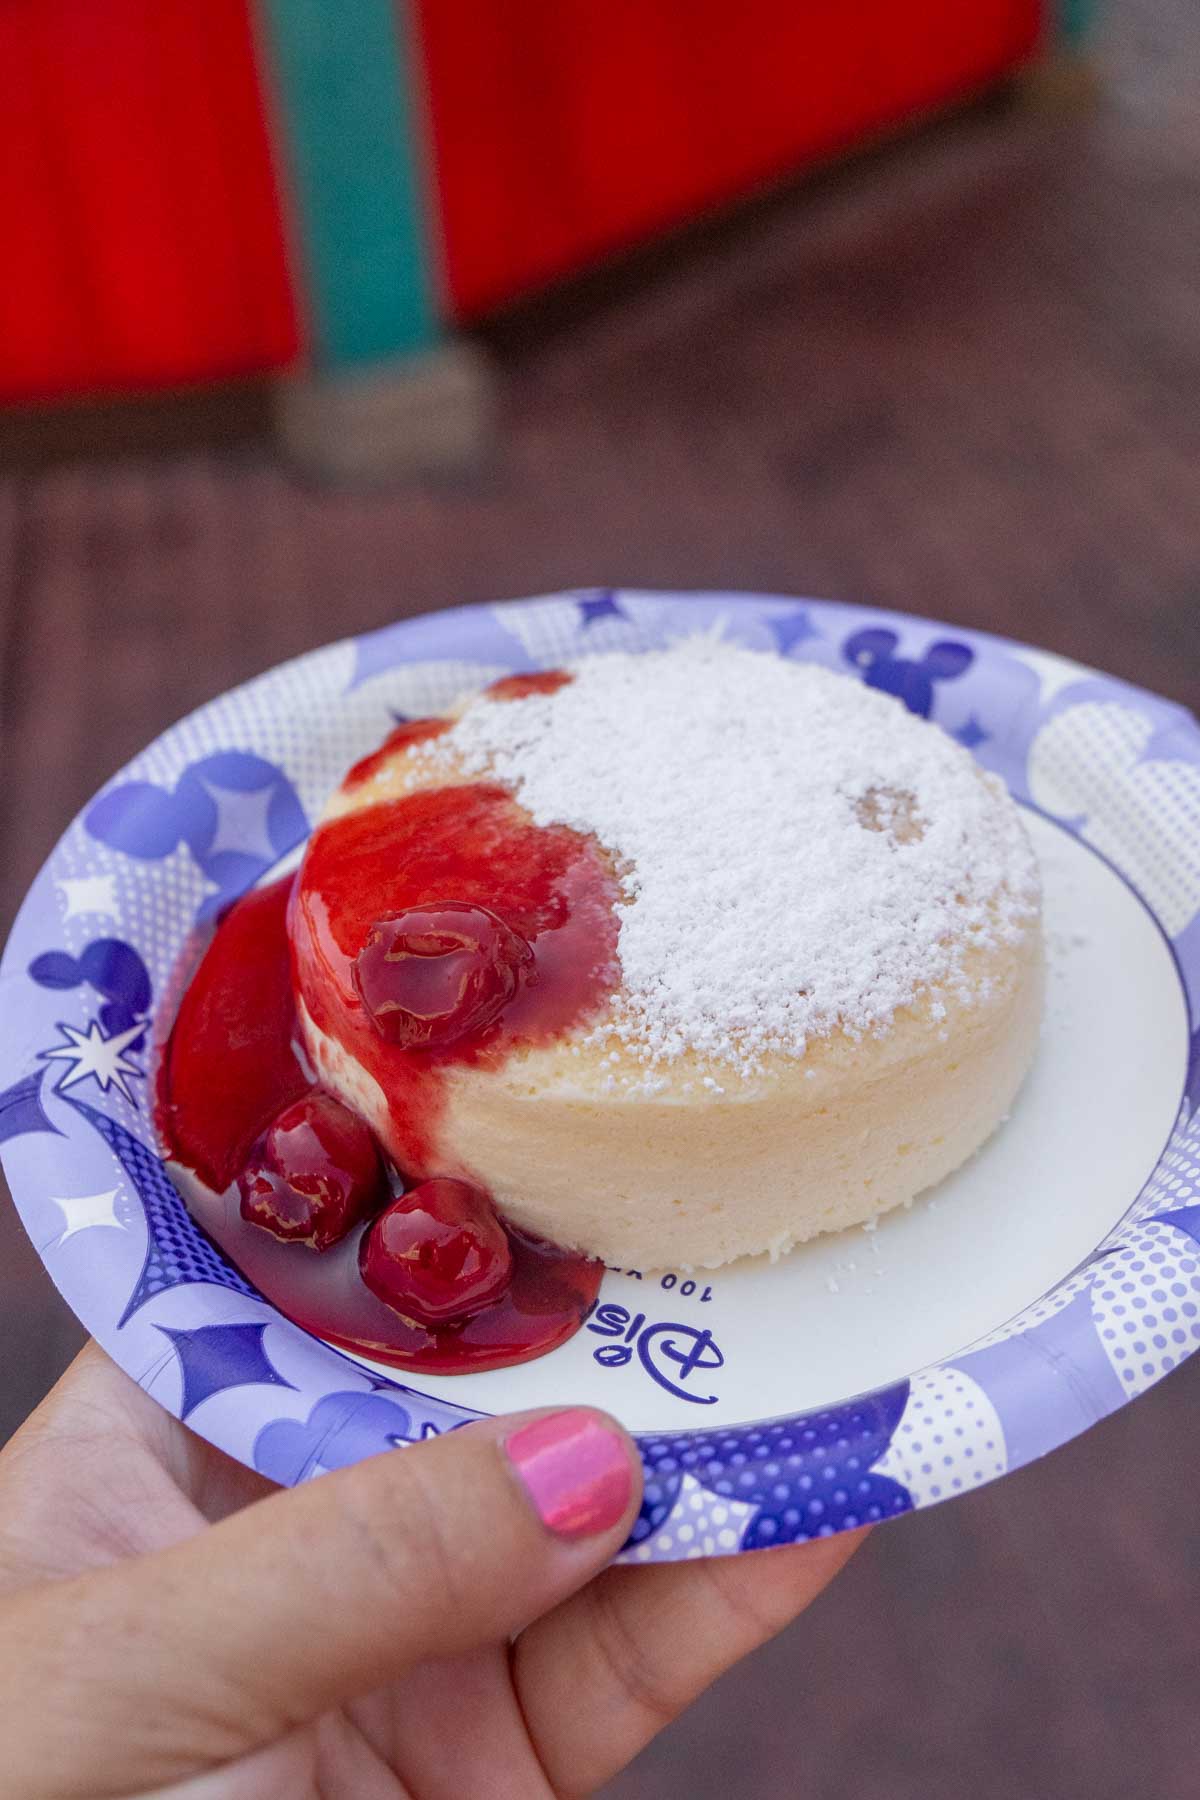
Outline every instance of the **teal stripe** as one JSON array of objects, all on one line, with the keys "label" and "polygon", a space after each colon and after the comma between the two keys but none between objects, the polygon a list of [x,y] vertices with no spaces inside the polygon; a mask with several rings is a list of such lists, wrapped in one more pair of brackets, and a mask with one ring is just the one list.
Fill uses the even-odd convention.
[{"label": "teal stripe", "polygon": [[1096,0],[1059,0],[1062,30],[1068,41],[1077,42],[1081,40],[1088,34],[1095,19],[1098,8]]},{"label": "teal stripe", "polygon": [[295,222],[306,272],[315,361],[326,368],[375,361],[425,347],[438,338],[418,169],[418,150],[400,0],[261,0],[278,107],[281,113]]}]

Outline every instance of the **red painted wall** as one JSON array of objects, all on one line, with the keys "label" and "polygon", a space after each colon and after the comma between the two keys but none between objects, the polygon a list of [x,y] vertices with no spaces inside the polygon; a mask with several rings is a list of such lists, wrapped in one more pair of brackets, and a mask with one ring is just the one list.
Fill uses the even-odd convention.
[{"label": "red painted wall", "polygon": [[298,332],[285,263],[283,236],[244,0],[4,0],[0,14],[0,399],[27,400],[79,392],[190,383],[285,364],[298,352]]},{"label": "red painted wall", "polygon": [[413,0],[425,56],[434,138],[434,173],[442,218],[444,276],[451,310],[468,317],[840,147],[913,113],[983,85],[1030,54],[1042,28],[1046,0]]},{"label": "red painted wall", "polygon": [[[1046,0],[397,0],[416,21],[426,62],[434,180],[441,210],[447,311],[468,318],[942,100],[982,85],[1030,53]],[[0,402],[184,384],[285,366],[303,350],[246,0],[0,0]]]}]

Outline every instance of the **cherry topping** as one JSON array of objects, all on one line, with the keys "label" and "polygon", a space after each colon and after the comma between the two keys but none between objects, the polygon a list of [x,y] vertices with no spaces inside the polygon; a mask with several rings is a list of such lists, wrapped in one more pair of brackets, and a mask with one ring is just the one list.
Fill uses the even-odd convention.
[{"label": "cherry topping", "polygon": [[511,675],[498,679],[485,690],[490,699],[503,701],[519,699],[539,694],[552,694],[571,682],[573,678],[568,672],[560,669],[552,669]]},{"label": "cherry topping", "polygon": [[448,1178],[428,1179],[390,1203],[364,1236],[359,1253],[363,1283],[392,1310],[431,1328],[466,1320],[501,1298],[512,1282],[512,1254],[508,1238],[487,1196],[464,1181]]},{"label": "cherry topping", "polygon": [[329,1095],[315,1090],[283,1110],[253,1147],[238,1180],[241,1217],[283,1240],[304,1242],[320,1252],[328,1249],[387,1199],[388,1186],[376,1142],[364,1121]]},{"label": "cherry topping", "polygon": [[354,984],[378,1033],[388,1042],[414,1049],[441,1049],[491,1023],[514,996],[532,967],[533,953],[527,941],[486,908],[459,902],[447,902],[417,909],[374,923],[353,965]]},{"label": "cherry topping", "polygon": [[354,764],[343,779],[343,788],[354,789],[364,784],[396,757],[416,745],[437,738],[450,728],[450,720],[435,718],[421,718],[401,722],[378,748]]}]

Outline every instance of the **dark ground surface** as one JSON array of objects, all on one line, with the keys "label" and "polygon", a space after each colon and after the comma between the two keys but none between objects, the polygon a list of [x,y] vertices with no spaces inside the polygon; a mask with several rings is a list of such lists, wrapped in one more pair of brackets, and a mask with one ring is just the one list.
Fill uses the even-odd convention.
[{"label": "dark ground surface", "polygon": [[[366,497],[319,492],[289,480],[256,443],[143,458],[0,472],[0,640],[3,688],[0,897],[3,924],[72,812],[149,737],[208,696],[294,652],[426,607],[582,584],[737,587],[860,598],[1030,638],[1191,703],[1200,704],[1200,22],[1190,0],[1114,1],[1098,54],[1107,86],[1095,110],[1074,116],[990,106],[755,210],[729,227],[492,334],[503,395],[503,445],[486,478]],[[608,1790],[609,1800],[1109,1800],[1174,1800],[1200,1793],[1200,1361],[1041,1466],[881,1532],[809,1617],[732,1676]],[[12,1218],[0,1214],[0,1436],[17,1425],[81,1341]]]}]

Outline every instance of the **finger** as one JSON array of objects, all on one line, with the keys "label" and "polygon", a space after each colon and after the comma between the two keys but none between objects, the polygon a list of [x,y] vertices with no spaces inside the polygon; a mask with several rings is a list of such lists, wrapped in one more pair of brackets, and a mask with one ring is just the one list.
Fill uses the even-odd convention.
[{"label": "finger", "polygon": [[228,1456],[189,1429],[124,1373],[94,1341],[87,1345],[33,1417],[48,1416],[57,1444],[71,1437],[94,1443],[101,1433],[107,1446],[117,1439],[156,1460],[204,1519],[212,1522],[275,1491],[276,1484]]},{"label": "finger", "polygon": [[[859,1531],[788,1548],[668,1565],[613,1568],[524,1633],[514,1648],[514,1677],[531,1739],[557,1795],[590,1795],[630,1761],[648,1741],[729,1667],[777,1633],[809,1605],[844,1565],[866,1533]],[[580,1693],[588,1695],[586,1710],[577,1705]]]},{"label": "finger", "polygon": [[88,1345],[0,1454],[0,1594],[49,1578],[60,1579],[182,1541],[213,1520],[272,1491],[272,1484],[236,1463],[182,1427],[128,1377],[94,1343]]},{"label": "finger", "polygon": [[32,1793],[88,1794],[163,1784],[237,1756],[403,1673],[413,1662],[503,1641],[589,1580],[623,1543],[640,1500],[640,1465],[630,1440],[604,1415],[577,1410],[479,1422],[418,1447],[377,1457],[260,1502],[168,1551],[16,1599],[0,1615],[0,1686],[15,1742],[0,1755],[5,1771],[20,1771]]},{"label": "finger", "polygon": [[88,1346],[0,1454],[0,1593],[40,1581],[73,1576],[146,1550],[163,1548],[191,1535],[205,1522],[180,1489],[156,1441],[159,1421],[146,1418],[143,1409],[173,1423],[93,1346]]},{"label": "finger", "polygon": [[11,1463],[32,1453],[39,1455],[69,1443],[100,1440],[133,1441],[158,1455],[162,1453],[172,1419],[111,1361],[94,1341],[89,1341],[0,1454],[0,1473],[5,1473]]}]

